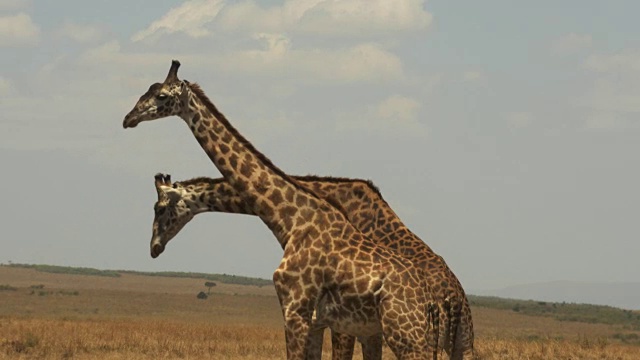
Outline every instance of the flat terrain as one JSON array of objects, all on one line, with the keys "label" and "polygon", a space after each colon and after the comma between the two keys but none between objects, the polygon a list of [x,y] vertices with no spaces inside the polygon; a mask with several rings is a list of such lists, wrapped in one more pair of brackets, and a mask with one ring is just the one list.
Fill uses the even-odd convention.
[{"label": "flat terrain", "polygon": [[[116,277],[58,274],[39,272],[34,269],[0,266],[0,359],[24,359],[31,358],[58,359],[62,358],[85,359],[201,359],[285,359],[281,314],[273,287],[217,283],[207,300],[196,299],[196,294],[207,290],[204,279],[161,277],[126,274]],[[637,342],[640,332],[623,325],[594,324],[556,320],[549,317],[524,315],[515,311],[473,307],[477,349],[482,359],[597,359],[640,360],[640,347],[626,342]],[[330,359],[330,344],[326,341],[324,359]],[[385,349],[385,359],[395,358]]]}]

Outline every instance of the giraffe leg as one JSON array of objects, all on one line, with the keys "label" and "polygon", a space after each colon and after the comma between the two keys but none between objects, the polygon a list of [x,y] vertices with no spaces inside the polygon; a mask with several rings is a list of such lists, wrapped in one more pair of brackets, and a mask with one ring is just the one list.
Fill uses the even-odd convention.
[{"label": "giraffe leg", "polygon": [[361,342],[362,346],[363,360],[382,360],[382,346],[383,344],[382,333],[374,335],[365,337],[358,338]]},{"label": "giraffe leg", "polygon": [[355,337],[350,335],[334,332],[336,331],[331,330],[332,350],[332,360],[351,360],[353,357],[355,341]]},{"label": "giraffe leg", "polygon": [[288,360],[306,360],[307,343],[310,335],[312,317],[315,309],[318,296],[318,288],[309,284],[303,284],[298,277],[294,275],[285,268],[279,267],[274,273],[273,277],[274,283],[283,314],[285,326],[285,336]]},{"label": "giraffe leg", "polygon": [[322,353],[324,333],[325,327],[316,327],[314,323],[310,331],[307,342],[306,349],[306,360],[322,360]]},{"label": "giraffe leg", "polygon": [[388,345],[396,357],[401,360],[405,360],[437,358],[437,349],[433,349],[429,340],[430,324],[426,312],[425,302],[415,301],[418,299],[395,299],[393,295],[383,290],[381,293],[380,304],[379,302],[382,329],[383,335]]},{"label": "giraffe leg", "polygon": [[310,319],[311,315],[306,315],[303,313],[285,310],[285,336],[287,351],[287,360],[305,360],[307,356],[307,345],[310,335]]}]

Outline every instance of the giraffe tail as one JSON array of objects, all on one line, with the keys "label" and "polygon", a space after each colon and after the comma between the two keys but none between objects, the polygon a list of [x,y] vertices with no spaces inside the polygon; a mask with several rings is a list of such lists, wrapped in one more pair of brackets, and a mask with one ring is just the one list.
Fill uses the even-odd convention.
[{"label": "giraffe tail", "polygon": [[427,311],[428,335],[429,343],[432,349],[433,355],[433,360],[438,360],[439,347],[440,325],[440,306],[435,302],[429,300],[427,307]]},{"label": "giraffe tail", "polygon": [[452,336],[450,344],[452,344],[450,356],[450,360],[470,360],[478,358],[473,346],[474,338],[473,323],[469,309],[468,300],[464,296],[460,301],[456,301],[452,313],[454,317],[454,322],[455,326],[451,326],[451,332]]},{"label": "giraffe tail", "polygon": [[457,298],[452,305],[449,300],[448,313],[447,315],[449,324],[448,331],[449,336],[448,337],[449,342],[448,347],[450,350],[451,357],[453,357],[456,352],[456,346],[458,342],[458,338],[461,327],[461,313],[462,307],[460,303]]}]

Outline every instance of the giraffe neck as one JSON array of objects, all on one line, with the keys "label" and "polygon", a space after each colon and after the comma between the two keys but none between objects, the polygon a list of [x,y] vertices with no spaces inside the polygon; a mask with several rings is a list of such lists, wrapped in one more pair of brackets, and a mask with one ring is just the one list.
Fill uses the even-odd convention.
[{"label": "giraffe neck", "polygon": [[333,212],[335,217],[343,217],[340,213],[313,193],[290,178],[253,147],[229,122],[214,106],[197,84],[188,84],[188,108],[181,116],[205,152],[248,208],[268,226],[284,248],[296,226],[294,221],[302,211],[321,208],[328,212]]},{"label": "giraffe neck", "polygon": [[248,206],[229,183],[223,178],[212,179],[210,178],[198,178],[190,180],[175,183],[185,188],[185,192],[182,197],[186,204],[192,211],[194,215],[206,212],[216,212],[240,214],[256,215],[254,208]]},{"label": "giraffe neck", "polygon": [[[368,181],[356,179],[326,178],[311,176],[293,176],[292,178],[318,195],[334,204],[340,204],[349,222],[353,224],[363,235],[373,239],[391,249],[403,252],[402,246],[413,247],[415,241],[395,241],[395,235],[404,230],[429,251],[432,250],[409,230],[382,197],[378,190]],[[186,188],[188,194],[185,199],[195,214],[205,212],[217,212],[256,215],[253,208],[249,207],[227,181],[223,178],[214,179],[208,178],[198,178],[177,183]]]}]

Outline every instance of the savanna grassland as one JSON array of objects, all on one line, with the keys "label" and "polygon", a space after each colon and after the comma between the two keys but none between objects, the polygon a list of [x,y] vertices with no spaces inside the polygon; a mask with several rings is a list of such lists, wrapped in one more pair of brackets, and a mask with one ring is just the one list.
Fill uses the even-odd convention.
[{"label": "savanna grassland", "polygon": [[[281,314],[273,288],[260,283],[253,285],[232,284],[215,281],[216,286],[207,289],[204,284],[210,278],[151,276],[147,274],[115,272],[107,276],[86,275],[82,271],[74,273],[55,273],[39,271],[35,268],[0,266],[0,359],[249,359],[285,359],[285,353]],[[477,350],[482,359],[573,359],[640,360],[640,329],[634,319],[640,315],[634,312],[621,313],[630,321],[618,320],[614,315],[586,318],[590,322],[561,320],[552,310],[558,305],[539,303],[501,303],[499,299],[474,298],[472,310],[474,317]],[[324,359],[330,359],[330,343],[326,340]],[[195,297],[200,291],[211,294],[204,301]],[[386,348],[384,359],[394,358]],[[356,358],[362,358],[357,350]]]}]

